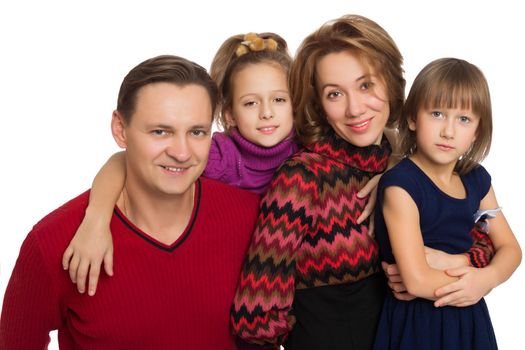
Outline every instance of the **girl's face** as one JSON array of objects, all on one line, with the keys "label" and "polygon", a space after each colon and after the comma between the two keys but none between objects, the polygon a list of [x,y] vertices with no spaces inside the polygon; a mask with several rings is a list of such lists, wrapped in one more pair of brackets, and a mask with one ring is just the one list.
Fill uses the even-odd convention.
[{"label": "girl's face", "polygon": [[420,108],[415,119],[409,119],[409,128],[416,133],[416,150],[413,156],[422,162],[434,165],[454,167],[461,156],[467,152],[475,140],[480,118],[469,109],[462,109],[440,108],[432,109]]},{"label": "girl's face", "polygon": [[390,111],[385,85],[379,77],[365,65],[350,51],[344,51],[329,54],[320,59],[316,66],[316,81],[322,106],[328,122],[339,136],[355,146],[362,147],[380,143],[383,134],[383,130],[389,117]]},{"label": "girl's face", "polygon": [[236,126],[242,136],[253,143],[263,147],[273,147],[289,136],[293,126],[292,106],[289,93],[286,73],[279,65],[270,63],[259,63],[249,65],[236,72],[232,80],[233,96],[231,110],[226,111],[226,120],[232,126]]}]

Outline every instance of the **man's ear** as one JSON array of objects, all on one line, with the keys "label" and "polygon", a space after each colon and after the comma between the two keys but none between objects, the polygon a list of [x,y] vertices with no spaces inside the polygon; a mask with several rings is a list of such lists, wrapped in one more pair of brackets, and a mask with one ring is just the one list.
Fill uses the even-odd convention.
[{"label": "man's ear", "polygon": [[227,125],[227,127],[235,127],[236,125],[236,123],[231,112],[231,109],[226,109],[224,113],[225,113],[225,118]]},{"label": "man's ear", "polygon": [[119,111],[115,110],[112,114],[111,127],[112,133],[115,140],[119,147],[123,148],[123,149],[127,148],[126,135],[126,123],[123,117]]}]

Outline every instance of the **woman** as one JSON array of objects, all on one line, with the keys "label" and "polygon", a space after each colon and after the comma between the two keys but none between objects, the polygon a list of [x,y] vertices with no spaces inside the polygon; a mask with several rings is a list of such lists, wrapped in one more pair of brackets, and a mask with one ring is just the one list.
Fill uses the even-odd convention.
[{"label": "woman", "polygon": [[358,224],[357,220],[367,201],[356,195],[370,178],[386,170],[391,148],[383,133],[385,126],[394,124],[399,117],[404,98],[405,81],[403,77],[402,56],[390,36],[375,22],[360,16],[345,16],[324,25],[305,39],[299,48],[291,72],[291,88],[298,139],[306,148],[285,162],[277,171],[267,193],[262,199],[260,215],[239,283],[232,311],[233,330],[245,341],[260,344],[285,345],[286,349],[371,349],[384,293],[382,277],[379,273],[378,243],[368,234],[368,219]]}]

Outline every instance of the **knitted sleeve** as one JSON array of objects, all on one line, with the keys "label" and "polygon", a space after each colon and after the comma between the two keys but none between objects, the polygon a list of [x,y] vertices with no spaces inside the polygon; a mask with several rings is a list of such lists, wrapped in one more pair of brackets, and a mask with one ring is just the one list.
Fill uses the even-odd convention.
[{"label": "knitted sleeve", "polygon": [[490,238],[488,234],[479,228],[475,227],[471,230],[470,234],[474,241],[470,249],[465,253],[469,260],[470,264],[474,267],[480,268],[484,267],[489,264],[495,253],[495,249],[493,243]]},{"label": "knitted sleeve", "polygon": [[212,138],[210,150],[206,167],[203,173],[204,176],[232,185],[237,186],[239,179],[237,162],[239,158],[239,152],[231,139],[223,133],[219,132],[215,132]]},{"label": "knitted sleeve", "polygon": [[[483,228],[483,220],[477,221],[475,227],[471,230],[470,234],[474,241],[472,247],[465,253],[468,258],[470,263],[473,267],[482,268],[489,264],[495,253],[495,249],[486,229]],[[472,193],[476,193],[479,197],[477,201],[481,201],[486,195],[490,189],[491,183],[491,176],[483,166],[480,165],[465,176],[473,185]]]},{"label": "knitted sleeve", "polygon": [[59,328],[61,319],[58,299],[54,284],[48,272],[35,234],[29,234],[21,248],[19,256],[6,290],[0,323],[0,349],[46,349],[50,340],[49,331]]},{"label": "knitted sleeve", "polygon": [[313,215],[310,211],[312,201],[317,191],[314,178],[305,171],[303,166],[292,159],[284,163],[276,173],[266,194],[261,201],[260,213],[239,281],[231,312],[232,329],[243,341],[263,345],[272,344],[276,346],[283,343],[295,322],[295,318],[291,309],[295,291],[296,257],[297,250],[307,229],[312,226]]}]

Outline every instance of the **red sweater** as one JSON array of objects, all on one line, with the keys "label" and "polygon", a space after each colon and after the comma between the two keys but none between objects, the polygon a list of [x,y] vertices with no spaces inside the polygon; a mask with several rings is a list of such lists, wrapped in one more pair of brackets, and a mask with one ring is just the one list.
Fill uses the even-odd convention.
[{"label": "red sweater", "polygon": [[156,241],[129,222],[117,208],[111,222],[114,247],[114,277],[102,274],[96,296],[92,297],[78,293],[61,266],[61,256],[79,225],[87,205],[89,192],[84,193],[48,215],[34,227],[24,242],[6,291],[0,323],[0,349],[45,349],[49,341],[49,332],[57,328],[60,349],[235,349],[235,341],[229,330],[229,312],[242,262],[253,230],[258,211],[258,196],[202,177],[197,183],[195,204],[191,220],[183,234],[171,247]]}]

